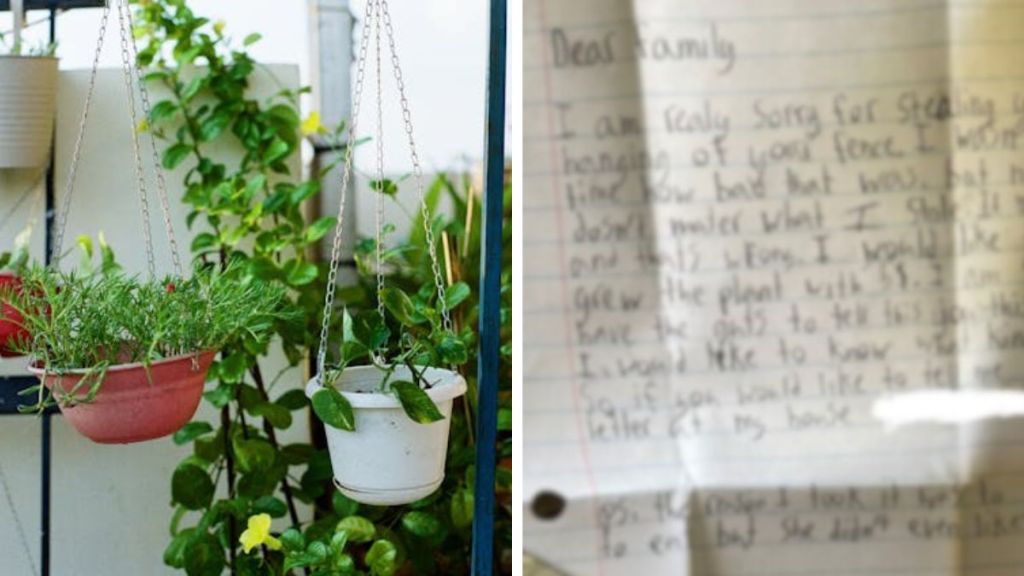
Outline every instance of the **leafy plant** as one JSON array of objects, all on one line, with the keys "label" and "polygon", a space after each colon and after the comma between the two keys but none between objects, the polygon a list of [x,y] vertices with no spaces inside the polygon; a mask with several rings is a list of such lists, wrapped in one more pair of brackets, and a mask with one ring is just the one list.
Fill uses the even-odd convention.
[{"label": "leafy plant", "polygon": [[[140,363],[147,366],[157,360],[195,352],[218,349],[230,343],[255,350],[265,349],[274,323],[284,318],[279,306],[284,290],[274,285],[239,281],[235,271],[199,270],[189,279],[169,277],[159,281],[142,281],[113,270],[103,274],[61,273],[36,265],[24,270],[21,289],[9,295],[32,338],[15,344],[19,351],[31,355],[51,373],[59,374],[85,369],[101,375],[110,365]],[[98,392],[102,378],[95,378],[85,396],[87,402]],[[40,409],[46,405],[49,392],[40,386]],[[63,404],[77,402],[77,395],[58,398]]]},{"label": "leafy plant", "polygon": [[[263,374],[260,355],[241,347],[228,347],[210,373],[214,383],[205,396],[221,413],[216,422],[194,421],[175,434],[175,443],[192,446],[192,454],[178,465],[172,478],[171,540],[163,561],[192,575],[237,574],[373,574],[468,574],[473,504],[473,451],[470,401],[453,418],[446,479],[441,489],[416,504],[389,508],[360,505],[333,490],[329,454],[316,443],[282,443],[278,437],[309,404],[300,385],[275,391],[288,380]],[[310,219],[308,208],[321,191],[316,178],[296,183],[289,174],[289,162],[299,150],[300,134],[326,133],[314,114],[301,122],[295,92],[284,90],[264,101],[248,97],[251,82],[259,67],[247,52],[259,35],[231,39],[224,25],[193,14],[185,0],[134,0],[140,65],[147,68],[146,81],[164,86],[172,95],[154,104],[153,112],[142,127],[164,141],[163,166],[185,169],[185,202],[191,209],[188,220],[196,235],[191,247],[194,258],[213,266],[241,265],[240,278],[287,285],[286,307],[296,315],[296,322],[275,325],[275,338],[292,364],[304,364],[315,347],[326,276],[325,266],[315,262],[317,244],[335,225],[333,218]],[[387,251],[387,283],[423,305],[438,308],[424,284],[433,285],[432,276],[424,274],[428,254],[417,222],[408,241]],[[449,231],[454,243],[467,248],[448,255],[452,265],[463,270],[454,278],[476,286],[479,211],[464,190],[451,189],[452,196],[461,198],[452,220],[431,216],[436,231]],[[357,249],[361,275],[358,285],[342,287],[338,296],[350,309],[353,330],[367,311],[377,312],[366,240]],[[455,311],[457,339],[465,344],[468,362],[460,369],[468,376],[475,375],[473,332],[476,302],[470,294]],[[392,363],[410,349],[400,341],[400,322],[389,308],[387,341],[378,348]],[[284,531],[276,532],[261,518],[245,541],[252,544],[264,536],[280,541],[279,550],[270,539],[246,548],[240,539],[251,518],[266,514]],[[499,521],[500,540],[511,545],[511,522]],[[433,328],[418,323],[418,342],[431,342]],[[296,501],[314,508],[312,521],[299,518]],[[432,214],[446,187],[434,186],[429,198]],[[241,152],[237,161],[212,152],[213,147]],[[353,334],[346,347],[376,342]],[[503,495],[509,483],[499,474],[499,489]],[[331,331],[343,341],[346,326]],[[464,236],[460,232],[465,222],[474,222]]]},{"label": "leafy plant", "polygon": [[57,45],[54,43],[48,43],[42,42],[29,45],[23,41],[17,42],[12,41],[8,42],[4,34],[0,32],[0,56],[6,55],[20,57],[51,57],[55,55]]},{"label": "leafy plant", "polygon": [[[184,168],[185,202],[190,208],[187,222],[195,234],[190,249],[195,260],[219,268],[237,266],[239,281],[277,284],[287,288],[285,307],[295,316],[295,322],[274,324],[274,337],[292,366],[304,365],[315,345],[327,269],[315,261],[317,245],[335,226],[332,216],[311,220],[307,215],[321,190],[317,179],[296,182],[288,167],[300,148],[302,127],[311,134],[325,132],[315,117],[300,121],[297,92],[283,89],[264,101],[250,97],[250,87],[259,68],[247,51],[260,37],[252,34],[236,41],[227,35],[225,24],[195,15],[184,0],[134,0],[135,37],[141,43],[137,59],[149,83],[162,85],[171,96],[154,104],[151,115],[140,128],[165,141],[161,164],[168,169]],[[192,446],[193,454],[180,463],[172,479],[171,541],[164,555],[164,562],[191,575],[221,574],[226,567],[234,574],[270,574],[283,569],[280,552],[243,553],[240,527],[251,516],[265,513],[275,519],[283,518],[312,545],[354,507],[335,495],[332,507],[330,462],[327,452],[307,442],[284,444],[277,435],[293,426],[294,414],[309,405],[302,389],[274,390],[284,382],[281,375],[265,374],[260,362],[266,350],[229,345],[209,372],[214,384],[203,396],[221,413],[216,422],[193,421],[174,435],[175,443]],[[315,523],[302,522],[297,511],[299,502],[315,506]],[[241,152],[232,160],[213,152],[214,147]]]},{"label": "leafy plant", "polygon": [[[354,318],[346,309],[343,316],[343,334],[340,364],[325,375],[325,386],[314,394],[311,406],[324,423],[340,429],[354,431],[351,403],[333,387],[345,366],[370,362],[384,373],[378,391],[395,395],[410,419],[423,424],[439,421],[444,417],[424,390],[431,388],[433,384],[423,377],[424,367],[458,366],[465,363],[469,356],[466,342],[443,326],[441,307],[433,283],[427,283],[412,296],[395,287],[384,288],[380,293],[383,309],[363,310]],[[445,307],[450,313],[471,295],[467,284],[458,283],[447,289]],[[407,367],[413,381],[391,380],[397,367]]]},{"label": "leafy plant", "polygon": [[[419,502],[393,510],[402,527],[408,560],[418,574],[468,574],[474,499],[475,460],[474,431],[477,379],[476,328],[479,317],[479,299],[475,290],[461,297],[459,285],[479,286],[481,223],[479,189],[468,174],[440,174],[426,190],[428,221],[439,241],[437,249],[450,283],[449,297],[460,302],[452,311],[455,332],[468,349],[467,361],[457,368],[469,384],[469,393],[456,401],[460,406],[453,412],[444,485],[436,493]],[[504,573],[512,574],[512,560],[511,423],[512,407],[512,241],[513,228],[510,180],[506,179],[501,287],[501,353],[499,371],[499,442],[495,447],[499,461],[496,487],[499,504],[496,511],[495,536],[499,565]],[[402,211],[410,213],[409,237],[384,251],[387,285],[412,296],[415,308],[427,305],[434,292],[431,262],[421,212],[407,212],[397,196],[391,195]],[[340,304],[353,312],[357,326],[359,317],[376,312],[376,239],[366,238],[358,241],[354,255],[359,274],[357,283],[339,292]],[[389,346],[401,346],[399,331],[389,334]],[[405,514],[416,513],[409,522],[418,526],[416,532],[406,528]],[[421,526],[415,519],[429,518]]]}]

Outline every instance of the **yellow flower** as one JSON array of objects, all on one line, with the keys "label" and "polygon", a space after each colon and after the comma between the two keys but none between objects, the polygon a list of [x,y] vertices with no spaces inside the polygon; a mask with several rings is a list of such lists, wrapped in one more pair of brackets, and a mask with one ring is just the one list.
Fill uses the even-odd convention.
[{"label": "yellow flower", "polygon": [[223,36],[223,31],[227,23],[223,20],[218,20],[213,26],[215,33],[219,36]]},{"label": "yellow flower", "polygon": [[139,121],[136,129],[138,133],[144,133],[149,131],[149,123],[145,118]]},{"label": "yellow flower", "polygon": [[274,537],[270,535],[271,518],[268,514],[264,513],[253,516],[248,519],[248,524],[247,528],[240,536],[239,541],[242,545],[245,553],[249,553],[253,548],[264,545],[273,550],[279,550],[281,547],[281,542]]},{"label": "yellow flower", "polygon": [[304,136],[310,136],[316,134],[322,134],[327,132],[327,128],[322,125],[319,112],[313,111],[307,117],[301,124],[301,130]]}]

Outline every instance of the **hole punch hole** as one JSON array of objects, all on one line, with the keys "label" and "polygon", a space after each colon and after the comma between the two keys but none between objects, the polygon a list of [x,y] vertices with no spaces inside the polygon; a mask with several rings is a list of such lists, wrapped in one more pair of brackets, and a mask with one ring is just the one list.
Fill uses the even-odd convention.
[{"label": "hole punch hole", "polygon": [[558,518],[564,511],[566,504],[565,498],[556,492],[548,491],[544,491],[537,494],[534,498],[531,504],[531,509],[534,515],[543,520],[553,520]]}]

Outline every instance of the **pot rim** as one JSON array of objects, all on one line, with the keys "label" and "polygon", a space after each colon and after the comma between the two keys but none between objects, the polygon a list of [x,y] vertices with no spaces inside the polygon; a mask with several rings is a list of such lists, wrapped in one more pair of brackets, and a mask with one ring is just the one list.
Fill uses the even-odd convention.
[{"label": "pot rim", "polygon": [[59,57],[52,55],[47,55],[43,56],[39,55],[24,55],[4,54],[0,54],[0,60],[5,60],[3,59],[12,60],[18,59],[23,60],[59,60]]},{"label": "pot rim", "polygon": [[[400,402],[393,395],[377,391],[363,392],[354,392],[338,389],[338,384],[347,376],[356,378],[360,380],[371,380],[382,372],[376,366],[356,366],[342,369],[342,375],[335,384],[335,388],[347,399],[354,408],[402,409]],[[432,387],[424,390],[434,403],[449,401],[463,395],[467,389],[466,381],[459,373],[444,368],[417,366],[417,368],[428,371],[428,376],[432,374],[439,377]],[[306,394],[310,399],[321,386],[318,374],[309,380],[306,387]]]},{"label": "pot rim", "polygon": [[[92,368],[66,370],[61,372],[51,372],[39,366],[38,359],[33,358],[29,363],[27,368],[30,373],[39,376],[85,376],[91,372]],[[210,349],[195,352],[191,352],[158,360],[150,363],[148,367],[152,368],[161,365],[180,361],[194,356],[199,357],[209,354],[216,354],[218,350]],[[124,364],[113,364],[108,367],[105,372],[106,374],[143,368],[145,365],[139,362]]]}]

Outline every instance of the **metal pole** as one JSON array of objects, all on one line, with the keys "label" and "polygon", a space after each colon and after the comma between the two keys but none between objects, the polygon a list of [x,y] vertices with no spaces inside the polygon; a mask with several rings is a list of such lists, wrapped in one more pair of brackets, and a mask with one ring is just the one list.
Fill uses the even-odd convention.
[{"label": "metal pole", "polygon": [[[51,513],[51,481],[52,413],[49,409],[42,414],[41,433],[41,494],[40,555],[41,576],[50,576],[50,535]],[[56,140],[55,134],[51,139],[50,163],[47,169],[45,185],[45,253],[44,258],[47,265],[50,264],[53,237],[51,233],[55,214],[55,174]],[[57,42],[57,32],[56,28],[57,12],[56,6],[49,9],[49,35],[51,46]]]},{"label": "metal pole", "polygon": [[490,35],[486,113],[485,188],[482,206],[483,215],[480,292],[477,431],[476,475],[473,536],[473,575],[490,576],[494,570],[493,538],[494,534],[496,447],[497,433],[497,402],[500,336],[501,275],[502,271],[505,156],[504,146],[506,95],[506,61],[507,9],[506,0],[491,0],[490,15]]}]

